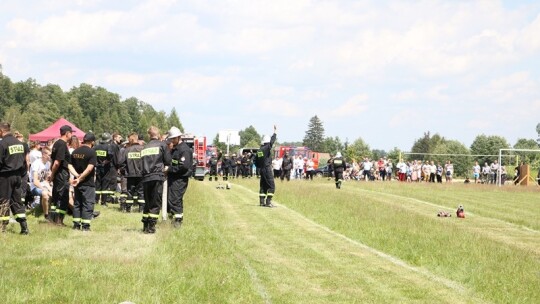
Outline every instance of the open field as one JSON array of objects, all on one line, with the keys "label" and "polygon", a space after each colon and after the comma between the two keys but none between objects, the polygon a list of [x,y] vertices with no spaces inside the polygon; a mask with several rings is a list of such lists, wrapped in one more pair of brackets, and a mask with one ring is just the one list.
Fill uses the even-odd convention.
[{"label": "open field", "polygon": [[[326,180],[277,182],[276,209],[258,207],[258,179],[232,181],[232,190],[216,190],[217,182],[191,182],[186,199],[185,222],[181,230],[173,230],[168,222],[159,223],[156,235],[141,234],[140,214],[122,214],[113,206],[102,210],[102,215],[93,222],[93,231],[88,233],[48,225],[30,216],[31,236],[18,236],[18,226],[11,225],[6,234],[0,235],[0,292],[5,303],[119,303],[123,301],[144,303],[540,303],[540,187],[502,187],[456,184],[452,185],[346,182],[341,190],[336,190],[332,182]],[[438,210],[453,212],[460,203],[465,206],[466,218],[437,218]]]}]

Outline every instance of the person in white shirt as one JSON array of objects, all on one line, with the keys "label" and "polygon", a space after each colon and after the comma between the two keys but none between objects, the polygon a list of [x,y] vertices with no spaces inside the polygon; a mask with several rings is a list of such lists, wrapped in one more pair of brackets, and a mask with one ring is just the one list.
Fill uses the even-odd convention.
[{"label": "person in white shirt", "polygon": [[450,160],[448,160],[446,165],[445,166],[445,170],[446,182],[452,182],[453,172],[454,174],[454,169],[453,165]]},{"label": "person in white shirt", "polygon": [[[47,146],[41,149],[42,156],[37,159],[31,164],[29,177],[30,183],[30,191],[34,197],[39,197],[40,199],[45,219],[48,219],[48,214],[49,206],[48,202],[50,197],[52,193],[52,188],[48,181],[50,177],[50,165],[51,151]],[[31,207],[36,207],[34,204],[38,202],[35,201]]]},{"label": "person in white shirt", "polygon": [[480,174],[481,168],[478,163],[478,161],[475,161],[475,165],[473,167],[473,176],[475,183],[478,183],[479,181]]},{"label": "person in white shirt", "polygon": [[32,142],[31,141],[29,156],[30,164],[32,164],[36,159],[40,159],[42,156],[42,154],[40,150],[40,142],[36,141]]},{"label": "person in white shirt", "polygon": [[308,159],[306,163],[306,178],[312,180],[313,180],[314,172],[315,168],[314,167],[314,163],[313,159]]},{"label": "person in white shirt", "polygon": [[294,178],[296,179],[300,179],[302,178],[303,168],[304,163],[302,158],[299,154],[294,160],[294,169],[295,173]]},{"label": "person in white shirt", "polygon": [[277,155],[276,157],[273,161],[272,159],[272,166],[273,170],[274,178],[278,178],[281,176],[282,158],[279,158]]},{"label": "person in white shirt", "polygon": [[363,179],[367,181],[368,180],[370,180],[371,174],[372,165],[371,161],[367,158],[365,158],[363,164]]},{"label": "person in white shirt", "polygon": [[491,171],[490,178],[491,176],[491,181],[490,181],[492,184],[496,184],[497,182],[497,176],[499,169],[499,165],[497,160],[495,160],[491,165],[490,167]]}]

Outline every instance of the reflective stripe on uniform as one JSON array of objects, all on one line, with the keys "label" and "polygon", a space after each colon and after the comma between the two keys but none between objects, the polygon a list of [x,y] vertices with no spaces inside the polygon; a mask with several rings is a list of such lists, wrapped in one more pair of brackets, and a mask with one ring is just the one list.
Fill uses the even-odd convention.
[{"label": "reflective stripe on uniform", "polygon": [[76,223],[80,223],[81,222],[81,218],[73,218],[73,222]]},{"label": "reflective stripe on uniform", "polygon": [[9,216],[4,216],[6,217],[0,217],[0,221],[9,221]]},{"label": "reflective stripe on uniform", "polygon": [[83,219],[82,218],[81,223],[86,224],[90,224],[91,222],[91,220]]},{"label": "reflective stripe on uniform", "polygon": [[142,216],[143,218],[147,218],[150,216],[147,214],[143,214]]},{"label": "reflective stripe on uniform", "polygon": [[26,214],[24,213],[20,214],[15,214],[15,218],[26,218]]},{"label": "reflective stripe on uniform", "polygon": [[129,204],[133,204],[134,202],[134,200],[126,200],[126,203]]},{"label": "reflective stripe on uniform", "polygon": [[65,215],[67,212],[65,210],[57,209],[56,213],[57,211],[57,213]]},{"label": "reflective stripe on uniform", "polygon": [[174,218],[183,218],[183,213],[181,214],[176,214],[175,213]]},{"label": "reflective stripe on uniform", "polygon": [[273,197],[274,193],[268,193],[267,196]]},{"label": "reflective stripe on uniform", "polygon": [[159,214],[149,214],[148,216],[151,218],[159,218]]}]

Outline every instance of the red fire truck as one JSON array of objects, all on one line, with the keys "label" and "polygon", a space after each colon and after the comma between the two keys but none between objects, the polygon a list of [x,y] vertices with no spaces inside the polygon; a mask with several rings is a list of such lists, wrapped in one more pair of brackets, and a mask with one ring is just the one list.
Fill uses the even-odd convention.
[{"label": "red fire truck", "polygon": [[275,155],[281,158],[282,158],[285,152],[288,152],[289,156],[293,156],[295,157],[299,155],[303,158],[308,158],[313,159],[314,163],[314,168],[317,169],[319,164],[320,153],[318,152],[314,152],[310,149],[307,147],[301,146],[303,147],[289,146],[280,146],[275,148]]},{"label": "red fire truck", "polygon": [[191,149],[192,148],[194,153],[193,158],[194,163],[193,168],[194,172],[193,173],[194,178],[198,180],[203,180],[206,172],[206,152],[207,148],[206,141],[206,137],[202,136],[195,136],[186,134],[181,137]]}]

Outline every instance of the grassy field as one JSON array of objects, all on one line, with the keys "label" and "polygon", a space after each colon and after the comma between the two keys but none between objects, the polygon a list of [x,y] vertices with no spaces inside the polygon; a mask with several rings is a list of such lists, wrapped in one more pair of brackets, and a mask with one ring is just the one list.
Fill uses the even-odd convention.
[{"label": "grassy field", "polygon": [[[346,182],[341,190],[336,190],[332,182],[326,180],[277,182],[276,209],[258,207],[258,179],[233,181],[231,190],[215,190],[216,182],[191,182],[186,198],[185,222],[181,230],[173,230],[169,222],[161,222],[155,235],[141,234],[140,214],[120,214],[116,205],[102,210],[102,215],[93,222],[92,232],[88,233],[48,225],[40,218],[29,217],[31,236],[18,236],[18,226],[10,225],[7,233],[0,235],[0,293],[4,303],[120,303],[127,300],[136,303],[540,303],[540,187],[502,187],[456,184],[452,185]],[[465,206],[466,218],[437,218],[438,210],[453,212],[460,203]]]}]

